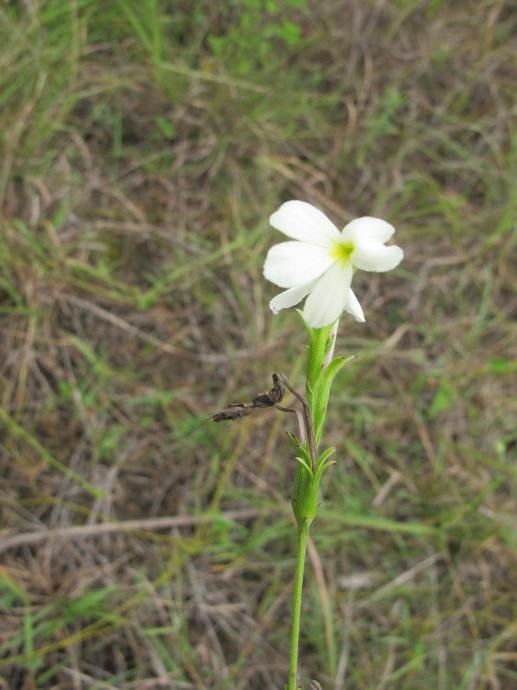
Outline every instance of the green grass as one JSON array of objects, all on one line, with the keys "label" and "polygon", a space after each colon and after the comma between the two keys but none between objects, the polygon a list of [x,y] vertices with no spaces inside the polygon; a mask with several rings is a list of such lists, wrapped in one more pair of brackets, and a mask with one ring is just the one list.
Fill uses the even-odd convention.
[{"label": "green grass", "polygon": [[[305,335],[294,312],[273,318],[266,307],[274,291],[260,276],[266,250],[277,238],[266,221],[279,202],[301,198],[320,206],[340,225],[359,215],[380,215],[394,224],[407,258],[394,274],[357,276],[357,292],[366,311],[366,325],[343,320],[337,350],[358,356],[338,377],[330,408],[328,442],[339,450],[328,478],[307,571],[301,650],[302,683],[316,677],[325,690],[507,690],[517,682],[512,648],[515,638],[515,418],[514,277],[517,147],[511,130],[514,87],[511,41],[517,27],[509,2],[308,3],[303,0],[175,3],[153,0],[49,0],[0,6],[0,474],[0,683],[9,688],[193,688],[223,690],[283,689],[287,673],[289,615],[294,556],[288,496],[295,466],[284,433],[292,421],[269,411],[226,426],[210,424],[209,416],[232,400],[249,399],[269,385],[272,371],[281,370],[300,387]],[[90,524],[90,535],[15,544],[17,535]],[[150,529],[145,519],[178,515],[202,520],[174,529]],[[135,530],[94,534],[96,524],[141,520]],[[254,518],[230,517],[229,510],[255,509]]]}]

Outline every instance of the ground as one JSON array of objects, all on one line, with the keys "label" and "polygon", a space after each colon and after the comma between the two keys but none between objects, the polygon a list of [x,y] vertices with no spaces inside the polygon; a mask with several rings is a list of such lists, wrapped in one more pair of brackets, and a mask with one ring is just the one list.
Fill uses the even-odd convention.
[{"label": "ground", "polygon": [[282,690],[286,681],[294,538],[289,496],[295,463],[284,430],[294,430],[291,418],[275,410],[262,410],[239,421],[216,424],[208,418],[233,400],[248,400],[268,389],[275,370],[302,387],[305,333],[296,312],[272,316],[267,305],[275,290],[261,275],[265,252],[280,236],[268,226],[268,217],[285,199],[304,199],[322,208],[340,227],[358,215],[378,215],[395,225],[406,260],[390,275],[359,274],[353,282],[367,318],[365,325],[342,319],[337,352],[358,355],[334,385],[327,441],[338,448],[311,540],[302,625],[301,682],[317,679],[325,690],[510,690],[516,686],[515,619],[515,446],[515,292],[516,142],[511,130],[517,81],[512,41],[517,25],[512,1],[327,0],[162,1],[156,0],[22,0],[0,6],[0,394],[0,687],[9,690],[155,689]]}]

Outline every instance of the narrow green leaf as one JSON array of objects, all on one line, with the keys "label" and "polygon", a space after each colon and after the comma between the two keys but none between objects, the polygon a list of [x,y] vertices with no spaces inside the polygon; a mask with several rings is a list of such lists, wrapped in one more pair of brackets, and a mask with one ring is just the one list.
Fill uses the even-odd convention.
[{"label": "narrow green leaf", "polygon": [[317,383],[317,386],[314,392],[313,407],[313,415],[314,419],[316,444],[321,440],[321,435],[323,430],[331,387],[334,380],[339,371],[355,357],[355,354],[347,358],[336,357],[330,363],[322,372]]},{"label": "narrow green leaf", "polygon": [[313,475],[313,471],[309,464],[308,465],[307,460],[302,457],[298,456],[295,457],[295,458],[297,462],[298,462],[306,468],[312,478]]},{"label": "narrow green leaf", "polygon": [[309,328],[309,349],[307,361],[307,393],[310,401],[310,391],[315,391],[318,379],[321,373],[323,364],[330,345],[330,336],[332,325],[317,329]]},{"label": "narrow green leaf", "polygon": [[325,464],[334,453],[335,453],[336,449],[334,447],[330,447],[324,451],[319,457],[317,461],[316,465],[318,468],[321,464]]}]

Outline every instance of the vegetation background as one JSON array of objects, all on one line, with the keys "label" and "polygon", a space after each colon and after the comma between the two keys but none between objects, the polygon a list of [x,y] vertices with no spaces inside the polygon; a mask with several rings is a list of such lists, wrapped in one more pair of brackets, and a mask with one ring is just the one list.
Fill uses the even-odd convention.
[{"label": "vegetation background", "polygon": [[366,325],[343,319],[337,351],[358,356],[335,385],[328,440],[338,447],[337,464],[327,478],[324,504],[314,530],[307,572],[301,655],[304,687],[315,677],[325,690],[505,690],[517,687],[515,534],[511,522],[515,504],[515,408],[510,401],[515,373],[514,271],[517,146],[510,129],[515,115],[517,11],[512,0],[109,0],[3,0],[0,4],[0,338],[0,688],[8,690],[282,689],[286,679],[291,584],[294,563],[292,522],[288,500],[294,465],[283,431],[292,421],[270,410],[233,424],[215,425],[207,417],[233,399],[248,399],[269,387],[272,370],[280,370],[301,386],[305,336],[295,312],[272,318],[266,305],[276,290],[260,276],[265,251],[279,237],[268,225],[268,215],[287,198],[306,199],[324,210],[340,225],[361,214],[379,215],[395,225],[407,259],[394,274],[357,276],[357,291],[367,316]]}]

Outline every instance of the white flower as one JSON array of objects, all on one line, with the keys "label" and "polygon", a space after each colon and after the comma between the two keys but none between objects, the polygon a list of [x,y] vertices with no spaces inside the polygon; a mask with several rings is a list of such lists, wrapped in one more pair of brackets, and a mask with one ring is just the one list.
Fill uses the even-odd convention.
[{"label": "white flower", "polygon": [[384,246],[396,230],[386,221],[371,217],[361,217],[350,222],[340,232],[324,213],[310,204],[302,201],[287,201],[270,218],[270,224],[293,240],[274,245],[268,252],[264,267],[264,277],[280,287],[288,289],[271,299],[270,308],[274,313],[297,304],[307,296],[303,314],[306,323],[313,328],[318,328],[334,323],[343,311],[347,311],[358,321],[365,322],[362,309],[350,286],[355,269],[379,272],[387,271],[395,268],[403,258],[403,250],[397,246]]}]

